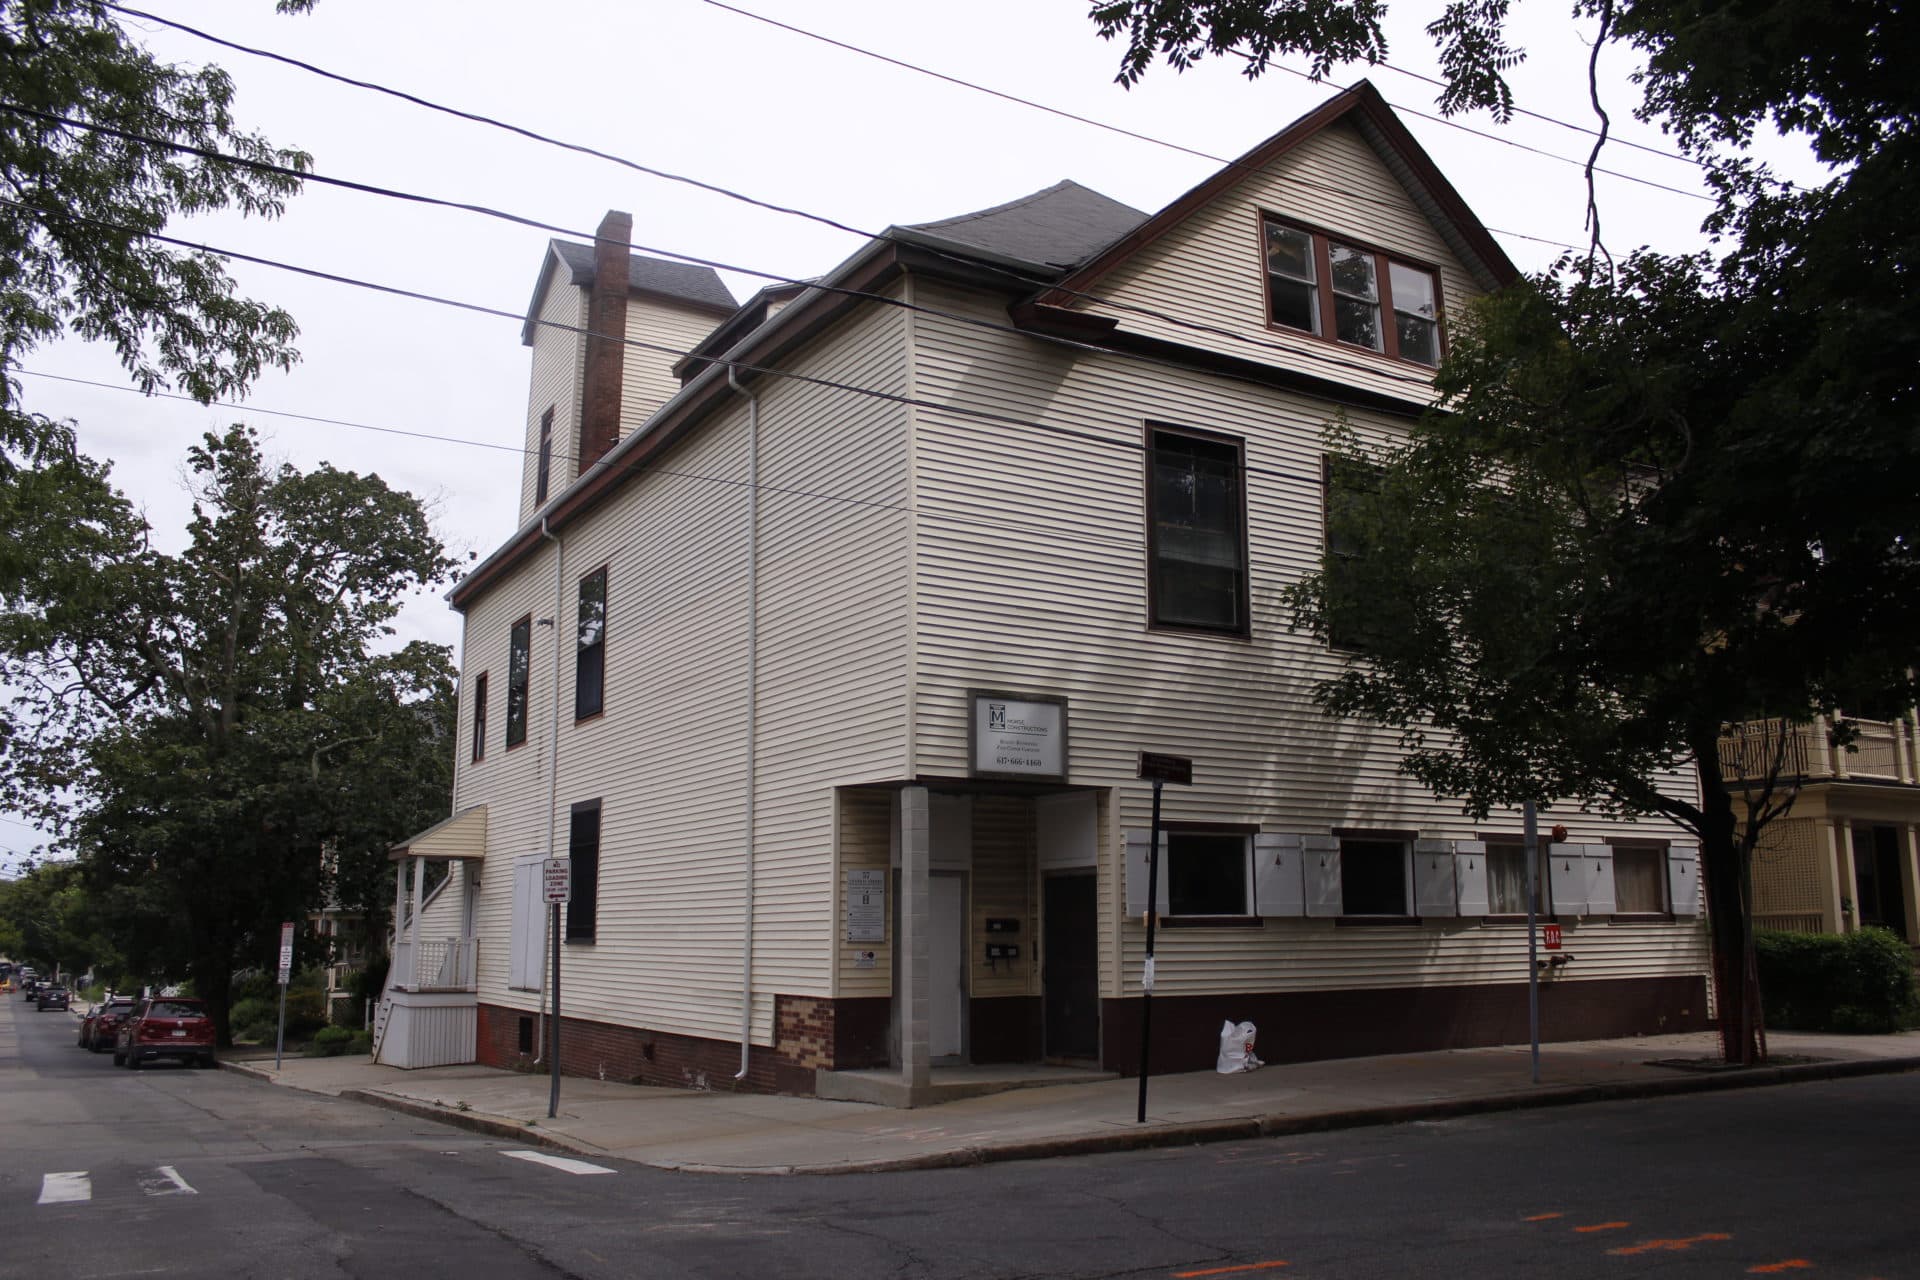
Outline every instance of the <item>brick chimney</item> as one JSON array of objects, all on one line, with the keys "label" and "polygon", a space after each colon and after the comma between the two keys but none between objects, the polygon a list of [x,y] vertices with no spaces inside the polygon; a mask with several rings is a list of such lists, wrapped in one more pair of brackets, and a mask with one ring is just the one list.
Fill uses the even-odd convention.
[{"label": "brick chimney", "polygon": [[590,291],[584,365],[579,460],[578,470],[583,473],[618,442],[622,409],[624,348],[629,287],[629,260],[632,229],[631,215],[618,211],[608,211],[597,230],[594,248],[594,275]]}]

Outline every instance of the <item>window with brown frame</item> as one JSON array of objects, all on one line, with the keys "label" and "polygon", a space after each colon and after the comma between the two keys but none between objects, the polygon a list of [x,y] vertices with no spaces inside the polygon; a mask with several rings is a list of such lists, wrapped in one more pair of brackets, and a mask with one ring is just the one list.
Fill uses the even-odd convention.
[{"label": "window with brown frame", "polygon": [[1342,916],[1352,918],[1368,917],[1403,918],[1413,916],[1411,842],[1399,839],[1340,837]]},{"label": "window with brown frame", "polygon": [[535,506],[545,503],[548,496],[551,477],[552,449],[552,433],[555,411],[554,406],[549,406],[541,416],[538,447]]},{"label": "window with brown frame", "polygon": [[1668,911],[1666,847],[1662,845],[1638,845],[1614,844],[1612,852],[1616,915],[1662,914]]},{"label": "window with brown frame", "polygon": [[509,679],[506,702],[505,745],[509,748],[523,744],[527,739],[530,666],[531,615],[516,622],[511,629],[508,673]]},{"label": "window with brown frame", "polygon": [[1168,915],[1178,917],[1247,917],[1252,913],[1251,866],[1251,835],[1235,830],[1172,829],[1165,831],[1167,873]]},{"label": "window with brown frame", "polygon": [[[1486,859],[1489,914],[1495,916],[1525,916],[1528,912],[1527,889],[1527,865],[1524,842],[1520,837],[1490,839],[1486,840]],[[1551,887],[1548,872],[1546,850],[1543,845],[1540,852],[1538,892],[1540,896],[1538,915],[1552,916]]]},{"label": "window with brown frame", "polygon": [[601,800],[595,799],[571,805],[568,848],[570,883],[570,896],[565,915],[565,941],[569,943],[590,943],[596,940],[598,875],[601,835]]},{"label": "window with brown frame", "polygon": [[1430,269],[1394,258],[1378,250],[1349,243],[1263,215],[1262,225],[1269,322],[1275,326],[1293,329],[1431,367],[1440,363],[1438,275]]},{"label": "window with brown frame", "polygon": [[1149,611],[1153,625],[1247,634],[1249,630],[1243,444],[1239,439],[1148,425],[1148,471]]},{"label": "window with brown frame", "polygon": [[484,759],[487,724],[488,673],[482,672],[475,678],[474,687],[472,742],[472,761],[478,762]]},{"label": "window with brown frame", "polygon": [[604,566],[579,581],[575,687],[577,720],[601,714],[604,709],[606,621],[607,611],[607,570]]}]

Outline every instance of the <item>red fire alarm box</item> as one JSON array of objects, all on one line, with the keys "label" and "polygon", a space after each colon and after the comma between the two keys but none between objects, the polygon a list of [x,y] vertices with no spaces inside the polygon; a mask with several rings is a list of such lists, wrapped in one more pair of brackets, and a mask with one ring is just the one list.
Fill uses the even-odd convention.
[{"label": "red fire alarm box", "polygon": [[1562,947],[1562,927],[1556,923],[1548,923],[1543,925],[1543,941],[1544,949],[1551,951],[1559,951]]}]

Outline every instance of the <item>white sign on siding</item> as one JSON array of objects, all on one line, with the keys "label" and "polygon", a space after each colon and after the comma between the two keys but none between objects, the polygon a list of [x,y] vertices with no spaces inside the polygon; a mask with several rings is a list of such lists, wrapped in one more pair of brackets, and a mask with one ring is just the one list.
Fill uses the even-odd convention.
[{"label": "white sign on siding", "polygon": [[975,691],[970,694],[972,738],[971,772],[977,776],[1065,780],[1067,764],[1067,699],[1023,697]]},{"label": "white sign on siding", "polygon": [[884,942],[886,925],[885,904],[886,871],[871,869],[851,869],[846,871],[845,922],[847,942]]}]

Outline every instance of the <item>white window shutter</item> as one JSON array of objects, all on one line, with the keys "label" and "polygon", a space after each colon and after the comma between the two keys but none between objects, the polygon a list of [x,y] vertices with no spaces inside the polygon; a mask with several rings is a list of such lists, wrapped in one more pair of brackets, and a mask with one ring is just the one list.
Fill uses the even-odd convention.
[{"label": "white window shutter", "polygon": [[1465,917],[1485,916],[1490,914],[1490,906],[1485,843],[1480,841],[1456,841],[1454,847],[1456,897],[1459,916]]},{"label": "white window shutter", "polygon": [[538,989],[542,984],[546,917],[541,884],[542,857],[530,857],[515,861],[509,960],[509,988]]},{"label": "white window shutter", "polygon": [[1258,833],[1253,838],[1255,873],[1255,912],[1262,917],[1298,917],[1305,914],[1305,896],[1302,863],[1302,844],[1300,835],[1279,833]]},{"label": "white window shutter", "polygon": [[1586,874],[1586,912],[1593,915],[1610,915],[1617,911],[1613,856],[1612,847],[1602,844],[1589,844],[1581,847]]},{"label": "white window shutter", "polygon": [[1456,892],[1453,842],[1445,840],[1422,839],[1415,841],[1413,850],[1416,915],[1423,917],[1452,917],[1456,915]]},{"label": "white window shutter", "polygon": [[1701,912],[1699,867],[1696,849],[1675,846],[1669,848],[1667,857],[1671,910],[1677,916],[1698,916]]},{"label": "white window shutter", "polygon": [[[1125,883],[1127,916],[1136,918],[1144,916],[1147,908],[1146,879],[1149,870],[1148,853],[1151,832],[1147,829],[1126,829],[1125,834]],[[1167,837],[1164,830],[1161,834],[1159,865],[1155,901],[1157,913],[1168,915],[1167,866]]]},{"label": "white window shutter", "polygon": [[1582,847],[1569,844],[1552,843],[1542,840],[1540,844],[1542,867],[1549,878],[1551,911],[1558,916],[1584,915],[1588,913],[1586,862]]},{"label": "white window shutter", "polygon": [[1344,913],[1340,846],[1337,838],[1331,836],[1307,835],[1302,838],[1302,858],[1306,913],[1309,917],[1337,917]]}]

